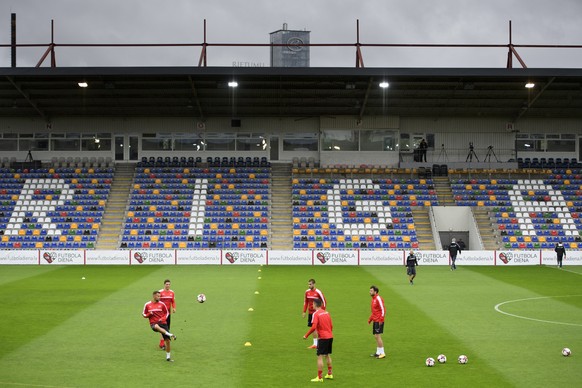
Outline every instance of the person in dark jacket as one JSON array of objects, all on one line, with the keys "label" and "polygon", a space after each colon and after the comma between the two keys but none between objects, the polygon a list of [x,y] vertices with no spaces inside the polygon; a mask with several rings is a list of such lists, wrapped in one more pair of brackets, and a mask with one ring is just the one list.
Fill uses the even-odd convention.
[{"label": "person in dark jacket", "polygon": [[457,255],[462,253],[460,252],[462,252],[461,248],[457,243],[455,238],[453,238],[450,245],[449,246],[449,250],[451,261],[451,271],[456,270],[456,265],[455,263]]},{"label": "person in dark jacket", "polygon": [[562,268],[562,260],[566,255],[566,251],[565,247],[560,240],[556,245],[554,250],[555,250],[557,257],[557,264],[559,268]]},{"label": "person in dark jacket", "polygon": [[413,281],[416,275],[416,266],[418,266],[418,261],[413,251],[410,251],[409,255],[407,256],[406,261],[407,274],[409,278],[409,281],[410,285],[414,285]]}]

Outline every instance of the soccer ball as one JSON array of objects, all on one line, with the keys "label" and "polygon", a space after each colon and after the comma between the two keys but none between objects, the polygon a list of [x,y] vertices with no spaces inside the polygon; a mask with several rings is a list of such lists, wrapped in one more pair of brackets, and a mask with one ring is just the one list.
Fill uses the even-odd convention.
[{"label": "soccer ball", "polygon": [[432,358],[430,357],[426,359],[425,363],[427,367],[433,367],[435,364],[435,360]]},{"label": "soccer ball", "polygon": [[438,362],[442,364],[446,363],[447,359],[445,355],[443,354],[439,354],[437,358]]},{"label": "soccer ball", "polygon": [[468,361],[468,359],[466,355],[460,355],[458,358],[459,365],[460,364],[466,364]]},{"label": "soccer ball", "polygon": [[571,354],[571,350],[568,348],[566,347],[562,349],[562,355],[566,357],[570,356]]},{"label": "soccer ball", "polygon": [[206,297],[205,294],[199,294],[197,297],[197,301],[200,303],[204,303],[206,301]]}]

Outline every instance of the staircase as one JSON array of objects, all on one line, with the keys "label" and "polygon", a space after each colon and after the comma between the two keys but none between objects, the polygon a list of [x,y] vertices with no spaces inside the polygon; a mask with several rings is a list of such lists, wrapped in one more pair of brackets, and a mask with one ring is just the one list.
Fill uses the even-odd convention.
[{"label": "staircase", "polygon": [[116,164],[115,169],[115,173],[104,213],[96,246],[96,249],[109,249],[113,250],[119,248],[119,238],[123,232],[123,228],[130,191],[135,171],[135,164],[123,163],[125,164]]},{"label": "staircase", "polygon": [[412,212],[416,233],[418,239],[419,245],[419,250],[436,250],[434,241],[433,234],[428,211],[428,208],[424,207],[420,207],[418,208],[413,208]]},{"label": "staircase", "polygon": [[271,212],[270,249],[275,250],[289,250],[293,249],[292,219],[291,170],[291,163],[273,163],[271,169]]},{"label": "staircase", "polygon": [[434,177],[432,178],[435,188],[438,199],[439,206],[454,206],[455,204],[454,199],[452,193],[450,182],[448,177]]},{"label": "staircase", "polygon": [[490,218],[488,209],[486,208],[473,207],[472,209],[479,231],[485,250],[499,250],[499,244]]}]

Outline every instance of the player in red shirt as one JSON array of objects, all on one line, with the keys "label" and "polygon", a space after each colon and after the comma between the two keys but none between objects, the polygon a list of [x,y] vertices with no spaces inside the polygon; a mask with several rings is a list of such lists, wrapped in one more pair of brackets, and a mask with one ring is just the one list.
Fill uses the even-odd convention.
[{"label": "player in red shirt", "polygon": [[[308,313],[308,319],[307,326],[310,327],[312,326],[312,316],[316,309],[313,304],[314,300],[318,299],[322,301],[322,309],[325,310],[326,308],[326,302],[325,298],[323,294],[319,289],[315,288],[315,283],[316,283],[314,279],[308,279],[308,288],[305,292],[305,294],[302,317],[305,318],[306,310]],[[317,331],[313,333],[313,345],[307,347],[311,349],[316,349],[318,344],[318,335]]]},{"label": "player in red shirt", "polygon": [[155,290],[152,294],[152,300],[148,302],[144,305],[143,314],[142,312],[143,317],[149,319],[150,326],[153,331],[161,333],[164,336],[166,353],[166,361],[173,362],[170,355],[171,348],[170,343],[171,340],[176,340],[176,336],[169,332],[166,321],[169,314],[168,310],[165,304],[160,301],[160,291]]},{"label": "player in red shirt", "polygon": [[[172,329],[171,328],[171,318],[172,314],[175,314],[176,310],[175,296],[174,291],[170,289],[171,283],[169,279],[165,279],[164,282],[164,288],[160,290],[160,299],[166,306],[168,310],[169,314],[167,318],[167,322],[168,330]],[[160,348],[164,349],[165,345],[164,337],[163,334],[159,344]]]},{"label": "player in red shirt", "polygon": [[[319,334],[319,339],[317,347],[317,354],[318,358],[317,362],[318,372],[318,376],[310,381],[314,382],[323,382],[323,379],[333,379],[332,368],[332,359],[331,359],[333,339],[333,326],[331,316],[323,307],[323,301],[319,299],[312,300],[312,302],[316,310],[313,314],[312,319],[312,326],[304,336],[304,340],[311,334],[317,331]],[[323,357],[326,357],[328,371],[326,375],[323,377]]]},{"label": "player in red shirt", "polygon": [[379,294],[379,288],[373,285],[370,288],[370,294],[372,298],[371,303],[371,314],[368,320],[368,324],[373,323],[373,329],[372,333],[376,340],[377,344],[377,348],[375,353],[370,355],[379,359],[385,358],[385,354],[382,337],[386,312],[383,299]]}]

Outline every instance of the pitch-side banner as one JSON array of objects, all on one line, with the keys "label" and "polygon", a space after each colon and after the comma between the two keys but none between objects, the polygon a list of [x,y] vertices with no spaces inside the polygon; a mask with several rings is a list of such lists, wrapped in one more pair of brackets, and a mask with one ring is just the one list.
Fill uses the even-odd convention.
[{"label": "pitch-side banner", "polygon": [[456,262],[459,266],[466,265],[480,265],[489,266],[494,265],[495,261],[495,251],[469,251],[465,250],[459,255],[457,255]]},{"label": "pitch-side banner", "polygon": [[81,250],[40,250],[40,265],[85,265],[85,251]]},{"label": "pitch-side banner", "polygon": [[327,251],[313,250],[313,263],[316,265],[324,265],[328,266],[333,265],[358,265],[359,253],[358,251],[337,251],[325,250]]},{"label": "pitch-side banner", "polygon": [[418,264],[421,265],[449,265],[449,251],[416,251],[415,254],[417,256]]},{"label": "pitch-side banner", "polygon": [[119,250],[86,250],[85,255],[86,265],[128,265],[130,258],[130,252],[126,250],[123,251]]},{"label": "pitch-side banner", "polygon": [[375,251],[360,251],[360,265],[404,265],[405,259],[405,251]]},{"label": "pitch-side banner", "polygon": [[[563,258],[562,262],[563,266],[575,265],[582,266],[582,251],[572,251],[568,250]],[[557,257],[556,253],[552,250],[552,251],[545,250],[541,252],[542,254],[542,264],[556,266],[557,264]]]},{"label": "pitch-side banner", "polygon": [[531,250],[529,251],[496,251],[496,260],[495,265],[500,266],[530,265],[540,265],[541,255],[539,250]]},{"label": "pitch-side banner", "polygon": [[130,265],[167,265],[176,263],[176,254],[174,250],[130,250]]},{"label": "pitch-side banner", "polygon": [[267,262],[268,265],[312,265],[312,251],[308,250],[304,250],[296,251],[288,250],[290,251],[268,251]]},{"label": "pitch-side banner", "polygon": [[221,252],[218,250],[179,250],[176,252],[177,264],[180,265],[220,265],[221,256]]},{"label": "pitch-side banner", "polygon": [[39,261],[39,252],[36,250],[0,250],[0,265],[38,265]]},{"label": "pitch-side banner", "polygon": [[222,250],[222,265],[265,265],[266,263],[267,251],[243,250]]}]

